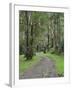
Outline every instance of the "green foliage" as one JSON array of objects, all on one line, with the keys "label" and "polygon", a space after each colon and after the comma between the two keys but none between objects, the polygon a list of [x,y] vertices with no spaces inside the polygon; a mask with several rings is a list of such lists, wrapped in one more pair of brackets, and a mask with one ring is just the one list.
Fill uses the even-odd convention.
[{"label": "green foliage", "polygon": [[34,65],[39,62],[42,57],[47,57],[54,61],[55,63],[56,69],[56,73],[57,71],[58,76],[63,76],[64,72],[64,55],[63,57],[64,49],[64,13],[50,12],[44,12],[28,11],[19,11],[19,70],[20,74],[23,74],[26,70]]},{"label": "green foliage", "polygon": [[19,68],[20,74],[22,74],[28,69],[40,61],[41,57],[41,55],[40,57],[37,53],[37,55],[33,56],[33,58],[29,60],[26,60],[25,56],[24,55],[20,55],[19,58]]},{"label": "green foliage", "polygon": [[51,54],[54,54],[55,53],[55,49],[53,48],[51,48],[50,51]]},{"label": "green foliage", "polygon": [[46,56],[51,59],[54,60],[56,67],[56,71],[59,76],[63,76],[64,74],[64,56],[63,55],[59,55],[55,54],[47,53]]},{"label": "green foliage", "polygon": [[63,76],[64,74],[64,56],[62,55],[52,54],[49,52],[44,54],[43,52],[38,52],[40,53],[36,53],[36,56],[32,56],[34,57],[30,60],[25,60],[27,59],[23,56],[25,55],[20,55],[19,58],[19,67],[20,71],[19,69],[20,73],[20,74],[24,74],[25,71],[30,68],[34,65],[38,63],[41,59],[43,57],[47,57],[54,61],[55,63],[56,68],[56,72],[58,75],[59,76]]},{"label": "green foliage", "polygon": [[[51,52],[52,53],[63,53],[64,51],[64,13],[48,12],[44,12],[28,11],[19,11],[19,42],[20,54],[26,54],[27,60],[29,56],[31,58],[32,58],[34,54],[35,53],[39,51],[39,52],[42,51],[45,53],[47,50]],[[28,40],[28,44],[27,46],[27,42]],[[30,49],[27,49],[28,48]]]}]

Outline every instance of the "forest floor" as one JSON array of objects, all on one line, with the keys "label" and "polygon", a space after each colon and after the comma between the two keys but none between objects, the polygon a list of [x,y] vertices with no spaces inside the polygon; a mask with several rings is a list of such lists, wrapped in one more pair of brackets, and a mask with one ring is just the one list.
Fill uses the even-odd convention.
[{"label": "forest floor", "polygon": [[19,78],[21,79],[25,79],[28,78],[26,79],[33,78],[40,78],[53,77],[57,77],[58,75],[57,76],[56,71],[55,62],[54,61],[45,56],[46,57],[42,57],[40,60],[40,62],[39,60],[36,64],[29,68],[21,75],[20,76]]}]

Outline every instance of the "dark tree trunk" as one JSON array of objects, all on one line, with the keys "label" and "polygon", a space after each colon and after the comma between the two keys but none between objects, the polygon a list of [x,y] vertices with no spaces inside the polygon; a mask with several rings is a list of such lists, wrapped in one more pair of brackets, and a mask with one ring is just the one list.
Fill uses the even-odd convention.
[{"label": "dark tree trunk", "polygon": [[32,23],[31,18],[31,12],[26,11],[25,13],[26,17],[26,34],[25,32],[26,38],[26,51],[25,55],[26,53],[26,58],[28,59],[32,59],[33,53],[33,25],[30,23]]},{"label": "dark tree trunk", "polygon": [[31,26],[31,42],[30,40],[31,48],[31,59],[33,55],[33,23]]},{"label": "dark tree trunk", "polygon": [[48,21],[48,42],[47,49],[49,52],[49,31],[50,27],[49,29],[50,25]]},{"label": "dark tree trunk", "polygon": [[25,14],[26,20],[26,34],[25,32],[26,38],[26,50],[25,55],[26,53],[26,58],[29,59],[29,34],[28,25],[29,27],[28,22],[29,24],[28,19],[28,12],[26,10]]},{"label": "dark tree trunk", "polygon": [[49,52],[49,30],[48,32],[48,46],[47,47]]}]

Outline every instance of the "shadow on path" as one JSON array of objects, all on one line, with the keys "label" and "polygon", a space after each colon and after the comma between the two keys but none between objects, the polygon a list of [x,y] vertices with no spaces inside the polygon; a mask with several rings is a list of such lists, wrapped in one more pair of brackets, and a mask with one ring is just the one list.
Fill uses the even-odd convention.
[{"label": "shadow on path", "polygon": [[57,77],[56,71],[55,64],[52,59],[51,61],[49,58],[45,57],[43,57],[37,64],[25,71],[23,75],[19,75],[21,76],[18,78],[23,79],[36,78],[42,78],[53,77]]}]

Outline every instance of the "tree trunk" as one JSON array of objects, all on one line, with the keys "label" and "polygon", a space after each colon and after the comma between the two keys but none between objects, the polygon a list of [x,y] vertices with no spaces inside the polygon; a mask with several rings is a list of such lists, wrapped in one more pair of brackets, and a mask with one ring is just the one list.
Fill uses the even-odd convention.
[{"label": "tree trunk", "polygon": [[31,48],[31,59],[33,55],[33,23],[31,26],[31,42],[30,40]]}]

